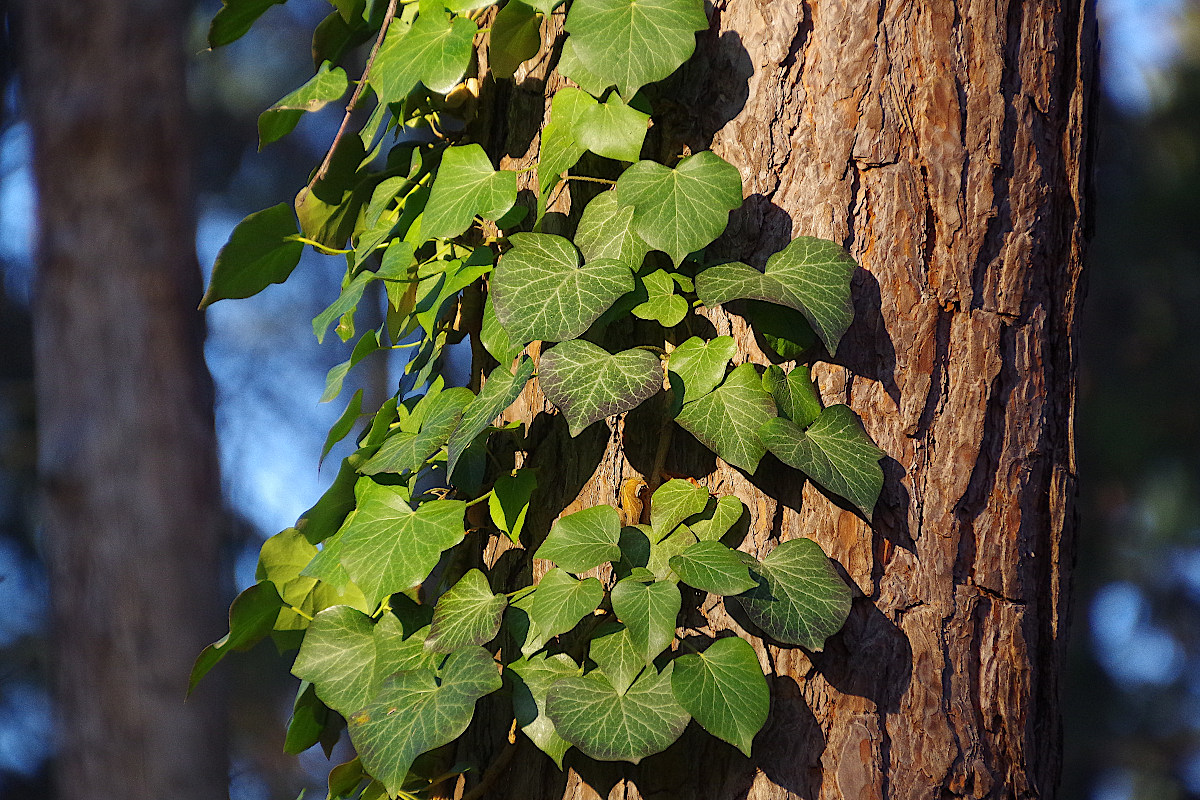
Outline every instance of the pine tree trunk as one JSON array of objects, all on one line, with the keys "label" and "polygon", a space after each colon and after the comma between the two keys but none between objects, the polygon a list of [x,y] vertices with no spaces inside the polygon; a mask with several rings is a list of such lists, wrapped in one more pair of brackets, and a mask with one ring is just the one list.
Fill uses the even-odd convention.
[{"label": "pine tree trunk", "polygon": [[222,513],[215,457],[211,382],[202,357],[203,330],[190,189],[183,35],[188,6],[181,0],[81,4],[72,0],[33,0],[24,6],[24,94],[32,123],[40,207],[40,271],[34,300],[40,473],[53,603],[52,634],[59,732],[57,762],[59,798],[98,800],[210,800],[227,795],[227,769],[219,703],[212,696],[183,704],[190,664],[203,645],[220,635],[218,542]]},{"label": "pine tree trunk", "polygon": [[[747,200],[718,246],[726,255],[759,264],[797,234],[841,241],[862,266],[854,281],[856,320],[834,360],[814,370],[825,400],[852,405],[884,452],[886,484],[872,527],[769,457],[753,479],[723,463],[676,430],[666,470],[700,478],[715,494],[735,493],[752,511],[752,528],[742,548],[762,557],[780,541],[807,535],[820,543],[857,588],[851,620],[821,653],[770,646],[758,648],[771,677],[772,713],[749,758],[691,728],[679,744],[639,765],[598,765],[570,754],[563,774],[526,741],[488,798],[756,798],[1017,798],[1054,796],[1060,768],[1059,686],[1073,553],[1075,337],[1088,199],[1088,160],[1096,32],[1089,2],[874,3],[716,0],[695,61],[675,80],[663,148],[713,149],[741,170]],[[594,426],[572,441],[534,384],[515,410],[541,442],[531,459],[556,480],[526,523],[535,541],[558,513],[620,500],[622,483],[650,472],[657,433],[628,418]],[[490,122],[511,163],[524,163],[536,153],[535,123],[558,78],[540,61],[501,99],[515,101],[507,118]],[[707,313],[717,332],[737,338],[742,360],[769,363],[741,318],[718,310]],[[705,606],[696,628],[739,628],[718,601]],[[494,727],[475,746],[492,749],[504,733]]]}]

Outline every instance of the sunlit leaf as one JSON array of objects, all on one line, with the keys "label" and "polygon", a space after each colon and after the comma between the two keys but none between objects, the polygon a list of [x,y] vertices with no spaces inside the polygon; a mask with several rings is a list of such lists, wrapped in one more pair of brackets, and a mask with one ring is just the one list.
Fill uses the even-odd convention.
[{"label": "sunlit leaf", "polygon": [[496,171],[482,147],[478,143],[446,148],[425,208],[421,234],[427,238],[453,238],[467,231],[476,215],[496,221],[511,208],[516,200],[517,188],[516,173],[508,170]]},{"label": "sunlit leaf", "polygon": [[769,710],[769,689],[753,648],[741,638],[729,637],[716,640],[702,653],[682,655],[673,662],[672,687],[677,700],[708,732],[738,748],[745,756],[750,756],[753,738],[766,722]]},{"label": "sunlit leaf", "polygon": [[370,82],[382,104],[402,101],[420,83],[433,92],[446,93],[460,81],[471,61],[474,36],[478,29],[475,23],[465,16],[456,16],[451,20],[443,10],[440,0],[421,0],[419,16],[407,31],[395,25],[388,32],[371,69]]},{"label": "sunlit leaf", "polygon": [[568,572],[581,573],[607,562],[619,559],[621,554],[618,544],[621,530],[620,519],[616,509],[607,504],[588,508],[563,516],[555,522],[546,538],[536,552],[535,557],[552,561]]},{"label": "sunlit leaf", "polygon": [[564,341],[542,355],[539,373],[539,382],[547,399],[563,413],[569,425],[571,436],[577,436],[592,423],[635,408],[661,388],[663,375],[660,359],[653,353],[642,349],[629,349],[613,355],[586,340]]},{"label": "sunlit leaf", "polygon": [[612,608],[619,620],[627,626],[632,644],[648,664],[671,643],[674,637],[677,617],[681,608],[681,597],[678,587],[671,582],[659,581],[647,584],[632,578],[625,578],[617,583],[611,593]]},{"label": "sunlit leaf", "polygon": [[339,67],[331,69],[330,62],[324,62],[315,76],[302,86],[285,96],[258,117],[259,151],[268,144],[281,138],[292,131],[305,113],[317,111],[344,95],[349,84],[345,71]]},{"label": "sunlit leaf", "polygon": [[561,568],[554,568],[547,573],[537,585],[532,604],[528,611],[530,622],[535,626],[543,640],[569,631],[585,617],[598,607],[604,596],[604,590],[598,579],[592,577],[579,581]]},{"label": "sunlit leaf", "polygon": [[505,596],[493,593],[485,576],[477,569],[472,569],[437,601],[427,646],[434,652],[448,653],[467,646],[485,644],[497,635],[499,630],[504,609],[507,604]]},{"label": "sunlit leaf", "polygon": [[750,574],[744,557],[718,541],[700,541],[670,559],[670,566],[684,583],[707,592],[720,595],[734,595],[753,589],[757,584]]},{"label": "sunlit leaf", "polygon": [[763,425],[776,416],[775,402],[762,386],[761,380],[751,364],[745,363],[736,367],[716,390],[684,405],[677,418],[679,424],[728,463],[749,473],[755,472],[766,449],[758,434]]},{"label": "sunlit leaf", "polygon": [[550,686],[559,679],[579,675],[579,666],[566,654],[540,654],[518,660],[507,666],[513,681],[513,709],[515,718],[522,731],[562,769],[562,758],[571,745],[560,736],[546,713],[546,699]]},{"label": "sunlit leaf", "polygon": [[202,309],[221,299],[246,298],[258,293],[272,283],[284,283],[300,260],[304,245],[292,239],[298,232],[294,215],[288,203],[282,203],[271,208],[251,214],[234,228],[227,243],[222,247],[217,256],[207,291],[200,305]]},{"label": "sunlit leaf", "polygon": [[733,338],[728,336],[720,336],[707,341],[692,336],[673,350],[668,357],[668,370],[671,375],[673,388],[677,377],[683,389],[679,402],[687,403],[707,394],[723,382],[730,360],[737,351],[737,345]]}]

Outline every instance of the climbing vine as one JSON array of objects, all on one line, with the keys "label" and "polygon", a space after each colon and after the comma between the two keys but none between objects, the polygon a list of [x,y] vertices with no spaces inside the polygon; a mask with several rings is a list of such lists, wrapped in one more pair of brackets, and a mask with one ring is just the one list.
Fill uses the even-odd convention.
[{"label": "climbing vine", "polygon": [[[692,478],[662,475],[663,456],[677,425],[732,466],[752,475],[768,453],[870,517],[882,486],[881,454],[846,405],[823,406],[806,365],[836,350],[853,317],[850,287],[855,264],[835,242],[798,237],[759,268],[705,257],[743,198],[739,171],[710,150],[643,161],[656,121],[648,86],[673,74],[690,56],[707,21],[701,0],[509,0],[496,12],[488,0],[328,0],[334,9],[314,33],[315,77],[260,115],[261,147],[289,134],[302,117],[352,93],[337,139],[296,199],[246,217],[219,254],[203,304],[252,295],[289,277],[307,246],[345,265],[341,293],[312,323],[319,341],[332,329],[351,348],[348,360],[330,370],[322,401],[335,400],[354,365],[400,349],[410,354],[397,392],[378,409],[365,408],[359,389],[329,433],[323,454],[357,429],[357,449],[342,464],[331,487],[296,524],[264,542],[255,583],[230,608],[230,634],[201,652],[190,679],[192,686],[224,656],[270,636],[282,650],[298,649],[291,672],[301,680],[285,745],[294,754],[320,743],[328,753],[345,728],[358,756],[329,773],[330,798],[422,797],[461,772],[436,754],[468,729],[479,698],[504,689],[514,726],[560,766],[572,746],[591,759],[637,761],[671,746],[691,720],[748,755],[769,711],[768,685],[753,646],[735,634],[703,642],[677,635],[680,613],[710,594],[724,597],[759,633],[776,643],[819,650],[848,617],[851,593],[819,546],[809,538],[785,541],[760,561],[736,548],[748,527],[748,510],[735,496],[716,497]],[[571,435],[643,405],[663,420],[654,470],[620,508],[602,505],[562,515],[544,536],[525,529],[526,515],[553,478],[530,465],[537,443],[521,425],[497,422],[534,379]],[[506,81],[542,48],[541,28],[552,15],[566,15],[557,68],[572,84],[555,92],[534,167],[499,171],[470,127],[481,81]],[[700,334],[702,310],[738,300],[760,338],[790,369],[739,362],[733,338]],[[536,582],[505,586],[480,554],[490,537],[552,567]],[[225,0],[208,35],[213,48],[238,39],[275,0]],[[440,372],[450,346],[468,337],[491,368],[473,389],[447,386]],[[549,232],[547,209],[569,181],[593,190],[566,225],[572,237]],[[355,311],[376,280],[387,294],[386,319],[378,329],[356,330]],[[365,71],[354,83],[339,64],[356,48],[369,46]],[[520,185],[529,184],[533,201],[517,203]]]}]

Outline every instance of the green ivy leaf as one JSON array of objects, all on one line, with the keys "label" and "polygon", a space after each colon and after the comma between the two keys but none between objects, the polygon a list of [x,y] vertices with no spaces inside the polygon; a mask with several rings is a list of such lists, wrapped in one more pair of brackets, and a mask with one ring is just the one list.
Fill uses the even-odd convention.
[{"label": "green ivy leaf", "polygon": [[650,273],[642,279],[647,293],[647,299],[633,308],[631,313],[638,318],[657,321],[662,327],[671,328],[680,323],[686,315],[690,306],[683,297],[675,293],[676,282],[672,275],[661,269]]},{"label": "green ivy leaf", "polygon": [[696,281],[697,293],[705,305],[714,306],[736,299],[746,298],[773,302],[802,312],[830,353],[834,354],[843,335],[851,323],[854,315],[850,283],[856,267],[854,260],[836,243],[812,237],[798,237],[783,250],[769,257],[764,273],[738,261],[710,267],[699,274]]},{"label": "green ivy leaf", "polygon": [[592,758],[600,760],[625,760],[636,764],[644,757],[663,751],[680,736],[691,717],[677,702],[671,690],[671,664],[660,674],[649,668],[621,695],[603,675],[595,671],[584,676],[563,678],[555,682],[548,691],[547,713],[561,736]]},{"label": "green ivy leaf", "polygon": [[350,359],[331,368],[327,374],[324,392],[319,402],[328,402],[334,399],[340,394],[346,377],[350,370],[365,358],[380,349],[378,332],[373,330],[363,335],[357,343],[352,351]]},{"label": "green ivy leaf", "polygon": [[601,96],[612,83],[606,83],[604,78],[588,69],[578,57],[575,50],[574,37],[568,37],[562,44],[558,68],[562,75],[575,83],[584,91],[596,97]]},{"label": "green ivy leaf", "polygon": [[754,649],[745,641],[735,636],[714,641],[703,653],[683,655],[675,660],[672,681],[674,695],[681,705],[711,734],[733,745],[749,758],[754,737],[766,722],[769,710],[769,689]]},{"label": "green ivy leaf", "polygon": [[720,336],[706,342],[698,337],[691,337],[673,350],[668,357],[669,378],[677,378],[682,387],[682,392],[676,390],[679,402],[688,403],[709,393],[723,381],[730,359],[737,353],[737,345],[733,338],[728,336]]},{"label": "green ivy leaf", "polygon": [[591,343],[580,339],[560,343],[542,355],[539,372],[539,382],[546,398],[564,414],[573,438],[594,422],[635,408],[658,391],[662,384],[663,374],[660,360],[654,353],[640,349],[625,350],[614,355]]},{"label": "green ivy leaf", "polygon": [[486,577],[477,569],[472,569],[438,600],[434,612],[431,630],[426,646],[434,652],[449,653],[467,646],[485,644],[497,635],[507,601],[504,595],[493,594]]},{"label": "green ivy leaf", "polygon": [[349,22],[336,11],[326,16],[314,29],[311,47],[314,67],[324,62],[339,63],[350,49],[363,43],[371,37],[371,28],[362,17]]},{"label": "green ivy leaf", "polygon": [[414,510],[404,500],[402,487],[382,485],[363,477],[356,488],[358,507],[339,533],[336,541],[327,544],[326,551],[335,551],[328,556],[340,562],[371,603],[375,605],[390,594],[412,588],[425,579],[436,565],[442,552],[459,543],[465,535],[464,521],[465,505],[462,501],[439,500],[422,503]]},{"label": "green ivy leaf", "polygon": [[674,638],[677,618],[681,608],[682,601],[678,587],[671,582],[659,581],[647,584],[632,578],[625,578],[617,583],[611,592],[612,607],[619,620],[627,626],[632,644],[647,664],[669,645]]},{"label": "green ivy leaf", "polygon": [[445,149],[424,213],[421,232],[426,239],[454,238],[467,230],[477,214],[494,221],[500,219],[515,203],[517,191],[516,173],[508,170],[496,171],[482,147],[476,143],[463,146],[452,146]]},{"label": "green ivy leaf", "polygon": [[473,39],[478,30],[476,24],[465,16],[455,16],[452,21],[443,10],[440,0],[421,0],[419,16],[407,31],[398,26],[390,27],[370,72],[370,82],[383,105],[403,101],[419,82],[432,92],[445,94],[461,80],[470,63],[473,52]]},{"label": "green ivy leaf", "polygon": [[699,541],[689,527],[681,524],[675,531],[662,540],[651,545],[647,568],[654,578],[658,580],[675,582],[676,578],[671,571],[670,558],[680,554]]},{"label": "green ivy leaf", "polygon": [[651,500],[651,523],[653,534],[653,543],[662,540],[687,518],[704,511],[710,497],[709,492],[705,487],[696,485],[685,479],[671,479],[658,487],[653,494]]},{"label": "green ivy leaf", "polygon": [[493,493],[489,500],[489,510],[492,521],[500,530],[507,534],[514,544],[518,544],[533,493],[537,487],[537,478],[535,470],[531,468],[517,469],[515,474],[498,476],[494,484]]},{"label": "green ivy leaf", "polygon": [[564,87],[555,92],[551,102],[550,118],[540,133],[538,170],[539,190],[543,195],[557,182],[562,174],[575,165],[586,150],[577,137],[577,123],[585,110],[596,104],[596,100],[585,92],[573,87]]},{"label": "green ivy leaf", "polygon": [[679,424],[728,463],[752,474],[767,450],[757,434],[764,424],[775,417],[776,409],[771,395],[767,393],[753,365],[746,363],[735,368],[720,387],[698,399],[685,404],[677,418]]},{"label": "green ivy leaf", "polygon": [[587,262],[603,259],[615,259],[627,265],[634,271],[640,268],[646,255],[652,248],[644,242],[634,229],[633,217],[634,208],[619,204],[616,191],[608,191],[600,194],[587,204],[580,219],[575,241]]},{"label": "green ivy leaf", "polygon": [[786,374],[779,366],[772,365],[767,368],[763,376],[764,388],[772,394],[781,416],[793,422],[801,428],[806,428],[822,413],[822,405],[819,395],[810,375],[808,366],[800,364]]},{"label": "green ivy leaf", "polygon": [[491,655],[479,646],[452,653],[437,674],[427,669],[400,672],[385,682],[374,703],[347,719],[350,736],[366,771],[382,783],[391,797],[397,795],[416,756],[454,740],[465,731],[473,716],[476,700],[502,687],[502,681]]},{"label": "green ivy leaf", "polygon": [[578,252],[570,240],[551,234],[519,233],[510,237],[513,248],[501,257],[491,281],[492,298],[498,318],[514,343],[525,344],[534,340],[562,341],[578,337],[620,296],[633,289],[634,283],[629,267],[617,261],[601,260],[580,266]]},{"label": "green ivy leaf", "polygon": [[851,409],[844,405],[834,405],[823,410],[806,430],[783,418],[771,420],[760,429],[761,440],[781,461],[799,470],[825,489],[849,500],[870,520],[883,485],[883,473],[878,461],[885,455],[872,441]]},{"label": "green ivy leaf", "polygon": [[222,0],[222,6],[211,22],[207,37],[210,49],[228,44],[238,39],[246,33],[257,19],[272,5],[283,4],[286,0]]},{"label": "green ivy leaf", "polygon": [[320,741],[330,720],[330,710],[317,698],[313,684],[306,682],[301,682],[285,734],[284,752],[293,755],[301,753]]},{"label": "green ivy leaf", "polygon": [[540,18],[531,6],[520,0],[511,0],[498,12],[493,23],[489,39],[488,54],[492,75],[497,79],[511,79],[521,63],[537,55],[540,49]]},{"label": "green ivy leaf", "polygon": [[219,300],[251,297],[270,285],[285,282],[299,261],[304,245],[292,239],[298,232],[292,209],[286,202],[251,214],[234,228],[227,243],[220,250],[216,258],[207,291],[200,305],[201,310]]},{"label": "green ivy leaf", "polygon": [[621,532],[620,518],[616,509],[607,504],[588,508],[563,516],[555,522],[546,538],[535,553],[535,557],[551,561],[569,572],[579,574],[606,562],[617,560],[622,556],[618,544]]},{"label": "green ivy leaf", "polygon": [[200,680],[231,651],[248,649],[270,633],[283,604],[275,585],[268,581],[262,581],[248,588],[235,598],[229,609],[229,633],[217,641],[204,648],[195,661],[189,680],[188,693],[192,691]]},{"label": "green ivy leaf", "polygon": [[523,345],[513,343],[497,318],[492,298],[490,292],[485,301],[484,310],[479,337],[482,344],[487,351],[499,364],[507,366],[520,355],[523,349]]},{"label": "green ivy leaf", "polygon": [[537,585],[528,613],[531,624],[536,627],[542,641],[571,630],[586,616],[595,610],[603,599],[604,590],[598,579],[593,577],[578,580],[562,569],[557,567],[548,571]]},{"label": "green ivy leaf", "polygon": [[546,698],[551,685],[562,678],[576,676],[580,673],[579,666],[566,654],[542,654],[520,659],[507,666],[513,681],[513,707],[515,719],[522,730],[536,746],[552,758],[558,767],[562,769],[562,759],[571,745],[560,736],[546,713]]},{"label": "green ivy leaf", "polygon": [[693,522],[689,527],[700,541],[716,541],[722,538],[742,517],[746,512],[746,507],[738,498],[727,495],[719,498],[710,518]]},{"label": "green ivy leaf", "polygon": [[759,564],[751,567],[752,575],[757,576],[758,587],[733,598],[759,628],[778,641],[820,651],[828,637],[840,630],[849,614],[851,606],[851,590],[836,572],[820,546],[810,539],[794,539],[779,545]]},{"label": "green ivy leaf", "polygon": [[429,458],[445,445],[458,425],[467,407],[477,397],[468,389],[458,387],[436,393],[426,402],[430,395],[423,398],[420,405],[425,405],[419,432],[413,433],[401,430],[393,431],[375,454],[360,467],[360,472],[367,475],[386,473],[405,474],[418,472]]},{"label": "green ivy leaf", "polygon": [[820,340],[803,314],[791,308],[764,301],[744,300],[740,312],[755,333],[780,359],[797,361],[808,360],[813,352],[820,344]]},{"label": "green ivy leaf", "polygon": [[571,7],[565,26],[579,61],[606,86],[615,84],[625,98],[631,98],[641,86],[666,78],[691,56],[695,48],[695,33],[709,26],[700,0],[578,0]]},{"label": "green ivy leaf", "polygon": [[593,103],[582,108],[575,126],[576,138],[583,147],[598,155],[620,161],[633,162],[638,161],[651,117],[629,106],[613,93],[604,103]]},{"label": "green ivy leaf", "polygon": [[719,595],[736,595],[754,588],[758,583],[751,577],[744,558],[735,551],[717,541],[699,541],[678,555],[671,557],[669,564],[683,582],[703,591]]},{"label": "green ivy leaf", "polygon": [[689,253],[699,250],[714,241],[726,228],[730,211],[742,204],[742,185],[739,170],[710,151],[703,151],[680,161],[674,170],[652,161],[641,161],[628,168],[618,179],[616,191],[620,204],[634,207],[634,222],[637,233],[649,245],[668,254],[677,266]]},{"label": "green ivy leaf", "polygon": [[323,343],[324,338],[330,325],[345,315],[355,310],[364,293],[366,287],[375,277],[374,273],[366,270],[356,275],[342,289],[337,299],[314,318],[312,323],[313,331],[319,343]]},{"label": "green ivy leaf", "polygon": [[641,650],[635,645],[627,627],[622,625],[609,632],[598,635],[589,642],[589,655],[616,691],[622,696],[647,666]]},{"label": "green ivy leaf", "polygon": [[292,131],[305,113],[318,111],[329,103],[337,100],[345,94],[348,84],[346,73],[341,67],[331,69],[331,63],[325,62],[320,67],[316,75],[303,85],[281,99],[258,117],[259,145],[260,151],[268,144],[281,138]]},{"label": "green ivy leaf", "polygon": [[466,448],[481,434],[485,431],[496,418],[516,400],[532,375],[533,361],[524,357],[517,366],[515,375],[503,363],[491,372],[478,395],[467,407],[458,426],[450,436],[447,446],[447,474],[452,476]]},{"label": "green ivy leaf", "polygon": [[331,427],[324,443],[319,461],[319,466],[333,447],[348,435],[362,413],[362,407],[363,389],[359,388],[355,393],[340,416]]}]

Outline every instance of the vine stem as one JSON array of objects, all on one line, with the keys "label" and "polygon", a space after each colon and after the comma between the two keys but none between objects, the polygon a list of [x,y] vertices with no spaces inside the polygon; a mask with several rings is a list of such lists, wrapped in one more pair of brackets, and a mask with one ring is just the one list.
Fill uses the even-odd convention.
[{"label": "vine stem", "polygon": [[564,181],[569,181],[573,180],[600,183],[615,186],[617,182],[611,179],[583,176],[568,175],[564,179]]},{"label": "vine stem", "polygon": [[517,741],[516,736],[517,724],[515,719],[510,727],[505,748],[486,770],[482,776],[479,784],[467,792],[463,794],[460,800],[477,800],[487,793],[507,768],[515,755],[517,748]]},{"label": "vine stem", "polygon": [[307,185],[306,189],[311,190],[315,183],[324,178],[328,172],[337,147],[347,132],[352,115],[363,91],[367,84],[367,78],[390,25],[395,15],[399,0],[390,0],[388,7],[381,25],[380,31],[370,53],[361,77],[347,106],[342,122],[336,135],[319,168]]}]

